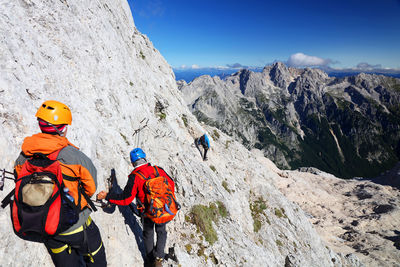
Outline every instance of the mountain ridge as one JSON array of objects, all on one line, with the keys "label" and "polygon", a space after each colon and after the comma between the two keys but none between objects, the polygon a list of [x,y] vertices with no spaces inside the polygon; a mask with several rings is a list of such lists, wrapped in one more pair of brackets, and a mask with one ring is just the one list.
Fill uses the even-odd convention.
[{"label": "mountain ridge", "polygon": [[[356,176],[373,177],[395,165],[400,159],[399,113],[398,106],[400,102],[400,79],[376,75],[364,74],[343,78],[331,78],[323,70],[307,68],[303,69],[289,68],[279,62],[265,67],[261,73],[244,70],[239,71],[225,78],[215,85],[209,84],[209,78],[202,76],[189,83],[178,82],[179,89],[184,93],[185,101],[198,119],[217,127],[239,140],[248,148],[255,147],[264,150],[266,155],[282,168],[296,168],[304,166],[313,166],[341,177],[352,177]],[[224,97],[208,100],[206,93],[224,91]],[[362,166],[363,171],[348,171],[352,166]],[[199,96],[197,100],[192,98],[191,91],[196,91]],[[234,109],[229,112],[225,107],[234,105]],[[370,132],[371,136],[364,137],[364,132]],[[200,96],[203,90],[205,96]],[[214,113],[208,113],[212,108]]]},{"label": "mountain ridge", "polygon": [[[177,68],[173,68],[174,73],[177,81],[182,80],[188,83],[198,77],[205,75],[218,76],[222,79],[232,74],[237,72],[241,69],[245,69],[256,72],[262,72],[265,67],[246,67],[240,68],[218,67],[213,67],[197,68],[193,69],[189,68],[185,69]],[[324,71],[331,77],[341,78],[350,76],[354,76],[362,73],[379,75],[383,75],[389,77],[400,78],[400,71],[397,69],[357,69],[353,68],[343,69],[336,69],[328,67],[311,67],[314,68],[318,68]],[[266,66],[274,64],[272,63]]]}]

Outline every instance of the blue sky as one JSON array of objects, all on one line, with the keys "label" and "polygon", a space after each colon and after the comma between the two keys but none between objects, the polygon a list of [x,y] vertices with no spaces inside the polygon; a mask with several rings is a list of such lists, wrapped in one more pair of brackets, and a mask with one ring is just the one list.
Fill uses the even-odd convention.
[{"label": "blue sky", "polygon": [[357,0],[335,1],[325,0],[293,1],[285,0],[277,1],[249,0],[245,1],[227,0],[128,0],[131,7],[136,27],[143,33],[146,34],[172,67],[177,68],[217,67],[238,66],[264,66],[276,61],[282,61],[291,66],[301,67],[306,66],[326,66],[334,68],[387,68],[400,69],[400,0]]}]

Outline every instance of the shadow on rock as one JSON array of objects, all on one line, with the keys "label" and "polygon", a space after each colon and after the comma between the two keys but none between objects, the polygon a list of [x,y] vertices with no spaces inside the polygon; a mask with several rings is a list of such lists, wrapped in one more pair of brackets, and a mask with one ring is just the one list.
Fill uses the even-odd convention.
[{"label": "shadow on rock", "polygon": [[397,250],[400,250],[400,231],[395,230],[394,233],[397,235],[395,236],[385,236],[384,238],[393,242],[395,247],[396,247]]},{"label": "shadow on rock", "polygon": [[400,189],[400,162],[391,169],[383,173],[379,176],[375,178],[371,179],[372,182],[383,185],[387,185]]},{"label": "shadow on rock", "polygon": [[[143,260],[145,259],[145,249],[144,245],[142,229],[141,225],[136,217],[132,212],[133,204],[127,206],[118,206],[118,209],[124,218],[125,222],[129,227],[134,234],[135,235],[135,239]],[[118,184],[117,179],[113,179],[112,182],[110,192],[114,193],[119,194],[123,192],[122,188]],[[117,204],[109,204],[102,208],[103,211],[110,214],[115,212]]]}]

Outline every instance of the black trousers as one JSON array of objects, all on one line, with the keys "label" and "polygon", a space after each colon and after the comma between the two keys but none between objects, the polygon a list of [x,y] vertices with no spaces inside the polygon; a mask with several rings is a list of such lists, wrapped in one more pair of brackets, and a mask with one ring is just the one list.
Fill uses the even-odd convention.
[{"label": "black trousers", "polygon": [[207,155],[208,147],[204,147],[203,146],[204,150],[203,160],[206,160],[207,159]]},{"label": "black trousers", "polygon": [[51,257],[53,262],[56,267],[73,267],[77,266],[98,267],[103,267],[107,266],[105,251],[99,230],[94,221],[91,221],[85,230],[75,233],[67,235],[58,235],[46,241],[45,245]]},{"label": "black trousers", "polygon": [[202,137],[198,138],[195,139],[195,143],[199,150],[199,148],[200,144],[203,148],[203,160],[206,160],[207,158],[207,152],[209,148],[205,140],[204,135]]},{"label": "black trousers", "polygon": [[[145,246],[145,250],[146,256],[148,260],[155,258],[164,258],[165,254],[164,251],[166,243],[167,238],[166,223],[162,224],[156,224],[148,218],[144,218],[143,229],[143,237]],[[157,237],[156,245],[154,248],[154,227]]]}]

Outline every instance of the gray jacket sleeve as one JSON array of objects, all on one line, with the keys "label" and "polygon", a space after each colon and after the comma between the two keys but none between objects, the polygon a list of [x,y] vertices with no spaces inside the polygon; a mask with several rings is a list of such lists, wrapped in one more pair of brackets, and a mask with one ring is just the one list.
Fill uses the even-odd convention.
[{"label": "gray jacket sleeve", "polygon": [[86,168],[90,173],[93,178],[95,184],[97,189],[97,171],[93,163],[89,157],[88,157],[82,152],[76,148],[72,146],[68,146],[64,148],[63,148],[60,152],[57,159],[58,160],[62,163],[72,165],[80,165]]}]

